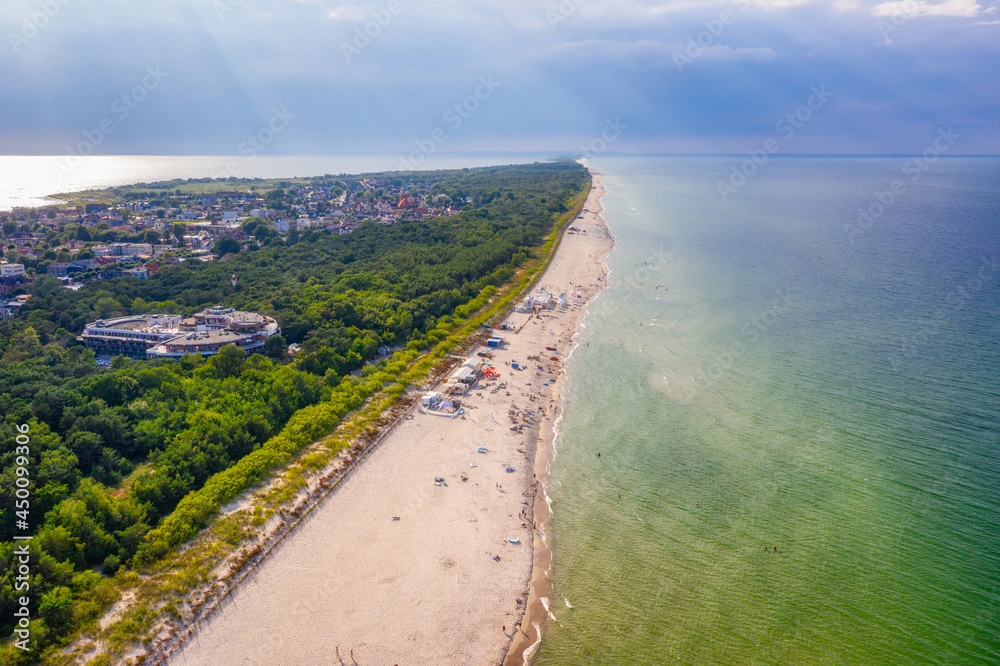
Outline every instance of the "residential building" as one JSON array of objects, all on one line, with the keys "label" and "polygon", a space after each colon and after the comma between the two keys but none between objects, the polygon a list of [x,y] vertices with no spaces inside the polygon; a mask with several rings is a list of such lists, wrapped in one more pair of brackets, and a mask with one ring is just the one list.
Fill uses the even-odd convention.
[{"label": "residential building", "polygon": [[32,247],[44,240],[45,234],[22,232],[15,232],[5,237],[5,244],[13,244],[19,249],[27,247]]},{"label": "residential building", "polygon": [[95,256],[125,256],[152,255],[153,251],[153,245],[146,243],[114,243],[107,245],[100,245],[94,246],[93,251]]},{"label": "residential building", "polygon": [[217,238],[226,237],[231,237],[241,241],[247,240],[249,235],[238,226],[232,226],[224,224],[214,224],[212,225],[198,225],[197,229],[205,231]]},{"label": "residential building", "polygon": [[11,292],[18,287],[23,286],[27,284],[26,276],[22,275],[14,276],[0,277],[0,294],[6,294]]},{"label": "residential building", "polygon": [[47,274],[57,277],[67,277],[72,272],[81,272],[87,269],[72,262],[51,262],[46,269]]},{"label": "residential building", "polygon": [[201,231],[196,235],[187,235],[183,236],[184,244],[193,250],[211,250],[215,243],[214,239],[205,231]]}]

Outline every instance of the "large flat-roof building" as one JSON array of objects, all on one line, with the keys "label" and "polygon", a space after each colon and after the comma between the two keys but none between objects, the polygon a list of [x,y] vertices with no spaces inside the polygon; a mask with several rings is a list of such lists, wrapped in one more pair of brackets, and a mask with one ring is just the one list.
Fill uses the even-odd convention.
[{"label": "large flat-roof building", "polygon": [[148,357],[179,357],[189,353],[194,354],[211,355],[217,353],[222,347],[231,344],[241,348],[248,354],[262,350],[268,338],[281,333],[277,323],[273,318],[255,313],[235,310],[231,308],[214,307],[195,314],[193,318],[182,320],[181,327],[185,334],[157,345],[147,351]]},{"label": "large flat-roof building", "polygon": [[179,327],[182,317],[178,315],[158,314],[112,318],[87,324],[82,335],[78,339],[99,356],[112,356],[123,355],[138,359],[147,359],[147,349],[157,344],[181,336],[182,332]]},{"label": "large flat-roof building", "polygon": [[186,354],[214,355],[225,345],[233,344],[249,354],[262,350],[267,339],[281,333],[277,323],[273,318],[255,313],[239,311],[232,308],[214,307],[197,313],[193,317],[184,319],[178,315],[152,314],[101,320],[88,324],[79,339],[99,356],[112,356],[123,355],[138,359],[180,357]]},{"label": "large flat-roof building", "polygon": [[151,255],[153,252],[153,245],[146,243],[110,243],[112,244],[94,246],[93,251],[95,256],[128,256]]}]

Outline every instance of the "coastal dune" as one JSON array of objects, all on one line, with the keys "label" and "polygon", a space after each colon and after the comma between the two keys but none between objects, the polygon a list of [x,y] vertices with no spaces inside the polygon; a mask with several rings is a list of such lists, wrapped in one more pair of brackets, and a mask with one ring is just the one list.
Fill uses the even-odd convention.
[{"label": "coastal dune", "polygon": [[[545,621],[538,593],[549,576],[546,497],[553,425],[559,409],[563,354],[571,346],[585,303],[604,285],[602,259],[612,242],[600,214],[601,178],[597,173],[576,233],[565,233],[552,262],[537,284],[551,292],[565,294],[565,305],[534,316],[514,312],[507,321],[521,330],[501,332],[507,341],[489,362],[501,373],[496,381],[481,379],[462,400],[463,416],[447,418],[416,409],[340,484],[168,662],[173,665],[264,664],[480,664],[521,663],[523,652],[538,641],[533,625]],[[541,358],[524,366],[529,355]]]}]

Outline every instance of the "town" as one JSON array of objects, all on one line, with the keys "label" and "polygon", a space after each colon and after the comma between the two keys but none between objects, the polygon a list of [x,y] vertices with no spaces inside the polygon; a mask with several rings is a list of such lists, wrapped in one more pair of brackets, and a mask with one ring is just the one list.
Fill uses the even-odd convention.
[{"label": "town", "polygon": [[70,195],[66,204],[0,213],[2,236],[0,267],[0,319],[8,317],[27,300],[29,286],[37,276],[50,275],[59,279],[67,289],[80,289],[85,281],[124,278],[146,279],[164,265],[187,261],[225,261],[239,253],[278,243],[291,245],[312,233],[350,234],[361,224],[388,225],[457,214],[474,203],[461,192],[446,192],[434,181],[368,178],[361,176],[324,176],[310,179],[263,180],[259,179],[197,179],[179,180]]}]

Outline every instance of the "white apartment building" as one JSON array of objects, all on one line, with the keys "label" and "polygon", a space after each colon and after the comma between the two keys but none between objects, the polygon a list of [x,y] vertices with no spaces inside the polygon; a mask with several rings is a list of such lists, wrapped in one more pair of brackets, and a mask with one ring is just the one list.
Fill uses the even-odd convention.
[{"label": "white apartment building", "polygon": [[0,277],[16,277],[25,273],[24,264],[11,264],[5,263],[0,265]]}]

